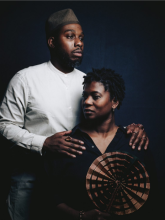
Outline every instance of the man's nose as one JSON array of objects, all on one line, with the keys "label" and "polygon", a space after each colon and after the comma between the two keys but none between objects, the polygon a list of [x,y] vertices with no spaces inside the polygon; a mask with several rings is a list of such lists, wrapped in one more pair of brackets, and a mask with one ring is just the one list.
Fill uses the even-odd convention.
[{"label": "man's nose", "polygon": [[76,46],[83,47],[84,43],[78,38],[75,38],[75,48]]}]

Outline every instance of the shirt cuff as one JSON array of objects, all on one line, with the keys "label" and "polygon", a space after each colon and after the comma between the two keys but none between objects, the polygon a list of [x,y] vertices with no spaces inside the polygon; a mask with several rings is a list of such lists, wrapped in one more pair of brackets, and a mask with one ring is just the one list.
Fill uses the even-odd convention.
[{"label": "shirt cuff", "polygon": [[31,150],[37,152],[42,156],[42,151],[43,145],[47,137],[46,136],[36,135],[35,135],[32,141],[32,143]]}]

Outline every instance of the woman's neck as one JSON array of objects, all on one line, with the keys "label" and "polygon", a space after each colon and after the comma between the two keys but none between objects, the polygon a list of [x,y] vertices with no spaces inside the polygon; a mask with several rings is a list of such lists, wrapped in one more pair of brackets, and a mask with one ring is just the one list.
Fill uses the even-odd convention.
[{"label": "woman's neck", "polygon": [[114,117],[111,119],[109,119],[105,121],[101,120],[101,122],[97,121],[90,121],[88,120],[82,124],[81,128],[82,130],[83,131],[89,135],[99,150],[102,154],[105,153],[107,148],[114,138],[118,129],[118,126],[115,125],[115,122]]},{"label": "woman's neck", "polygon": [[83,131],[90,134],[96,136],[94,135],[98,135],[104,137],[105,137],[109,135],[114,133],[114,132],[116,133],[118,126],[115,125],[115,120],[114,115],[112,118],[105,120],[107,121],[99,120],[95,121],[93,120],[87,120],[83,123],[81,128],[82,128]]}]

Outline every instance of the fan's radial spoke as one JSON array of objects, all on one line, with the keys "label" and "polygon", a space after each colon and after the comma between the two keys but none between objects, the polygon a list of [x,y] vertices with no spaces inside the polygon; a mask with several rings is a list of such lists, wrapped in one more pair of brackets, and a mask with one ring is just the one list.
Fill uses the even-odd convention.
[{"label": "fan's radial spoke", "polygon": [[150,183],[149,176],[143,164],[140,163],[137,158],[123,152],[111,152],[102,155],[95,160],[90,167],[87,174],[86,179],[86,186],[88,194],[91,199],[96,206],[102,210],[106,211],[107,210],[112,213],[119,215],[129,214],[135,211],[141,207],[147,199],[149,194],[150,188]]},{"label": "fan's radial spoke", "polygon": [[95,171],[95,169],[92,173],[92,176],[94,176],[98,178],[99,177],[104,179],[108,181],[109,181],[109,179],[115,180],[113,179],[115,178],[111,175],[108,176],[106,173],[104,175],[101,169],[101,172]]}]

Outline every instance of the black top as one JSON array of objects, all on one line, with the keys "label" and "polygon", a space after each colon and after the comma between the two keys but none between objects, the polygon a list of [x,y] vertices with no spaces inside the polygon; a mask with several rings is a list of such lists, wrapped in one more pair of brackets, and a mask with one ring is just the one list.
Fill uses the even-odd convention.
[{"label": "black top", "polygon": [[[51,193],[51,201],[54,207],[61,203],[65,203],[69,206],[77,210],[83,210],[85,211],[97,208],[93,203],[89,197],[87,193],[86,186],[86,175],[89,168],[93,161],[102,154],[96,146],[93,141],[88,134],[81,131],[81,130],[78,124],[72,131],[71,137],[78,139],[83,141],[86,148],[82,155],[77,155],[75,159],[62,154],[45,153],[45,168],[46,172],[50,178],[52,184]],[[143,150],[139,151],[137,149],[133,150],[129,145],[130,135],[126,134],[126,130],[122,127],[119,127],[117,131],[115,136],[107,148],[105,152],[106,153],[114,151],[118,151],[125,152],[134,156],[138,157],[139,161],[144,164],[148,173],[149,173],[151,185],[150,193],[147,202],[137,211],[133,213],[122,216],[115,216],[114,219],[137,219],[141,218],[144,219],[149,217],[153,215],[154,209],[150,206],[153,206],[155,202],[149,202],[154,200],[154,194],[156,191],[156,187],[155,183],[156,177],[153,157],[149,149],[147,151]]]}]

